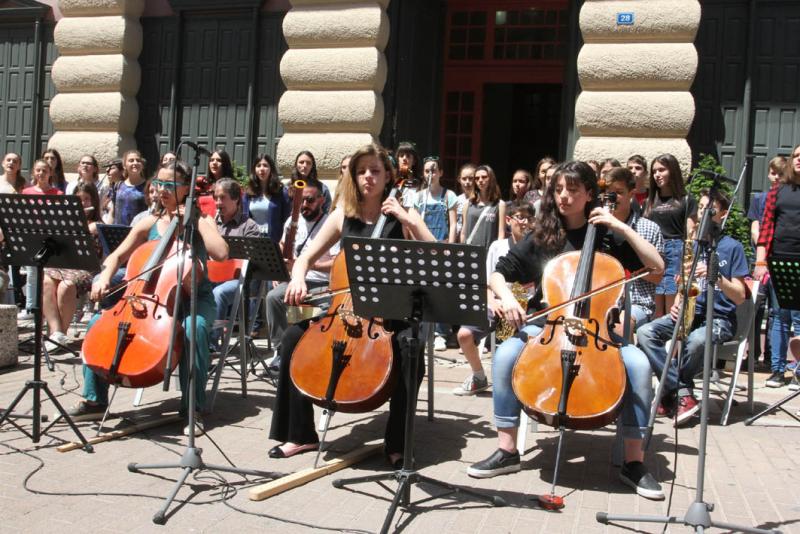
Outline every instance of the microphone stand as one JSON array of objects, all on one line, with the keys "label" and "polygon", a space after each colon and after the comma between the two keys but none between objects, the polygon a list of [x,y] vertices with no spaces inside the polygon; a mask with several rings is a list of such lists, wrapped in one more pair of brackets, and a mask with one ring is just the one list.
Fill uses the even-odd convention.
[{"label": "microphone stand", "polygon": [[[667,516],[645,515],[612,515],[605,512],[598,512],[595,519],[602,524],[613,522],[633,522],[675,524],[679,523],[692,528],[699,534],[713,527],[733,531],[760,534],[780,534],[779,530],[762,529],[716,521],[711,516],[714,505],[703,500],[708,426],[708,411],[712,361],[714,352],[713,343],[715,288],[718,278],[718,264],[717,249],[730,209],[723,220],[718,232],[710,232],[709,222],[713,209],[710,204],[704,212],[697,243],[704,243],[707,251],[707,278],[705,312],[706,313],[702,395],[700,416],[701,422],[698,443],[698,457],[695,499],[682,518],[674,515]],[[745,175],[748,164],[747,158],[732,197],[733,200]],[[669,365],[666,361],[658,391],[662,390]],[[720,179],[716,176],[710,192],[715,192],[720,186]],[[648,431],[648,439],[652,432],[652,424],[656,403],[651,413],[651,419]],[[693,276],[699,254],[695,254],[691,275]],[[689,277],[685,287],[690,285],[692,277]],[[709,233],[708,237],[704,237],[703,231]],[[675,340],[675,332],[673,332],[673,344]]]},{"label": "microphone stand", "polygon": [[[189,245],[190,262],[190,280],[191,286],[189,298],[190,323],[188,353],[184,352],[188,369],[188,380],[186,386],[188,401],[188,442],[179,463],[166,463],[146,464],[132,463],[128,464],[129,472],[138,473],[142,470],[178,468],[182,470],[176,482],[168,495],[162,508],[157,511],[151,520],[156,524],[163,525],[167,519],[166,515],[170,506],[188,477],[194,471],[212,471],[234,473],[243,476],[248,475],[273,479],[284,475],[279,473],[237,468],[232,466],[217,465],[205,463],[202,458],[202,449],[195,447],[196,411],[195,395],[197,340],[197,293],[198,279],[196,259],[193,253],[197,250],[196,243],[199,232],[197,228],[199,218],[195,201],[195,188],[201,150],[195,148],[195,155],[192,169],[189,193],[186,199],[183,220],[183,243]],[[173,317],[175,321],[168,354],[165,372],[165,385],[169,383],[173,345],[181,316],[183,269],[184,261],[179,256],[178,265],[178,288],[175,299]]]}]

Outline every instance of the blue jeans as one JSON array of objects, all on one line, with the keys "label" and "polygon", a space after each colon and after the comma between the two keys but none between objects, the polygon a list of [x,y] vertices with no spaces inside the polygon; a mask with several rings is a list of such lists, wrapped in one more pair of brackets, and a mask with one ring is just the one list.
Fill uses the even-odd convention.
[{"label": "blue jeans", "polygon": [[[634,345],[625,345],[620,350],[625,367],[628,383],[624,396],[621,417],[623,438],[638,439],[643,437],[648,421],[650,407],[652,400],[652,371],[646,356]],[[519,426],[522,406],[513,391],[511,383],[513,368],[526,343],[527,337],[533,337],[539,334],[542,329],[534,324],[524,327],[521,332],[502,343],[497,349],[493,358],[493,403],[495,424],[497,428],[513,428]]]},{"label": "blue jeans", "polygon": [[655,293],[658,295],[671,295],[677,293],[677,285],[675,281],[675,275],[679,274],[680,267],[682,263],[683,241],[679,239],[664,239],[664,251],[663,255],[665,266],[665,270],[662,279],[656,287]]},{"label": "blue jeans", "polygon": [[[216,320],[224,320],[228,319],[230,310],[236,295],[239,285],[239,279],[225,281],[214,286],[213,290],[213,294],[217,311],[216,316]],[[222,328],[213,328],[211,335],[211,344],[216,347],[220,343],[223,330]]]},{"label": "blue jeans", "polygon": [[25,266],[26,274],[25,290],[26,300],[25,310],[31,311],[36,303],[35,286],[37,275],[37,268],[33,266]]},{"label": "blue jeans", "polygon": [[787,359],[788,342],[790,337],[790,330],[794,330],[794,335],[800,335],[800,310],[790,310],[779,308],[774,289],[770,283],[771,300],[772,306],[770,309],[770,329],[769,334],[771,354],[771,371],[783,373],[786,367]]},{"label": "blue jeans", "polygon": [[652,311],[640,305],[636,304],[632,304],[630,308],[630,315],[634,322],[633,329],[635,332],[640,327],[647,323],[651,321],[652,315]]},{"label": "blue jeans", "polygon": [[[670,364],[663,391],[671,393],[677,391],[679,396],[691,395],[694,388],[694,378],[703,366],[706,330],[705,317],[696,316],[693,324],[693,328],[684,343],[681,370]],[[638,344],[646,355],[656,375],[660,377],[668,358],[665,348],[666,342],[670,340],[675,326],[675,322],[670,315],[665,315],[641,327],[637,332]],[[714,325],[712,333],[712,342],[721,343],[731,339],[734,333],[734,325],[728,320],[724,318],[714,318]]]}]

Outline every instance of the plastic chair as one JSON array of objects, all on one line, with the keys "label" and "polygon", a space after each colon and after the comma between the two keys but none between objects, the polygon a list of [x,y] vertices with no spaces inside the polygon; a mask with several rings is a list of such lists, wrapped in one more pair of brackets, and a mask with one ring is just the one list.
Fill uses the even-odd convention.
[{"label": "plastic chair", "polygon": [[[713,356],[714,368],[719,360],[735,361],[731,377],[726,382],[717,375],[713,381],[715,385],[727,386],[727,391],[716,389],[724,398],[724,405],[720,421],[721,426],[727,425],[728,418],[734,399],[736,389],[744,389],[744,386],[737,386],[737,381],[748,346],[753,346],[755,337],[755,303],[758,293],[759,282],[753,282],[748,296],[742,304],[737,307],[737,331],[732,339],[723,343],[715,343]],[[754,357],[747,358],[748,374],[747,394],[749,413],[753,414]]]}]

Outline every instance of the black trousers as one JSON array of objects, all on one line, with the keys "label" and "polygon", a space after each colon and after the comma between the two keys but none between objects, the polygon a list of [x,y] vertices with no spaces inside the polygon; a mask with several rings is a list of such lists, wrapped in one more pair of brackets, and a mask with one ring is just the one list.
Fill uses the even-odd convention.
[{"label": "black trousers", "polygon": [[[287,328],[284,332],[279,350],[280,358],[280,371],[275,403],[270,430],[269,438],[281,442],[291,442],[301,444],[311,444],[319,442],[315,427],[313,403],[295,387],[290,377],[290,360],[296,346],[311,321],[303,321]],[[385,443],[384,447],[387,454],[403,452],[405,433],[405,422],[407,393],[402,373],[390,398],[390,408],[384,437]],[[411,329],[407,327],[392,335],[393,363],[397,366],[401,365],[402,356],[398,341],[402,336],[411,336]],[[415,395],[417,395],[424,373],[425,366],[421,359],[424,349],[425,331],[421,329],[421,337]]]}]

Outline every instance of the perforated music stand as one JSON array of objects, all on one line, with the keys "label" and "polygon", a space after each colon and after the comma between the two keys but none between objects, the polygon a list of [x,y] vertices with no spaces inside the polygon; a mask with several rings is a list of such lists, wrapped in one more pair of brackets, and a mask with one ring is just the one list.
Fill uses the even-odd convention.
[{"label": "perforated music stand", "polygon": [[[791,310],[800,310],[800,259],[780,256],[773,256],[768,259],[768,268],[772,284],[776,294],[779,308]],[[792,410],[786,410],[783,406],[800,395],[800,390],[793,392],[746,420],[744,425],[748,426],[763,416],[779,409],[796,420],[800,419]]]},{"label": "perforated music stand", "polygon": [[[0,194],[0,227],[6,240],[5,257],[7,265],[38,267],[34,290],[36,297],[32,310],[35,324],[33,379],[27,383],[0,418],[1,426],[28,390],[33,390],[33,420],[32,434],[14,424],[35,443],[55,424],[63,417],[80,440],[87,453],[93,450],[41,377],[42,343],[42,287],[45,267],[76,269],[95,271],[99,269],[99,259],[96,253],[94,239],[89,232],[82,204],[77,196]],[[40,429],[41,391],[45,392],[60,414],[45,429]]]},{"label": "perforated music stand", "polygon": [[770,276],[777,298],[780,309],[796,310],[800,310],[800,258],[794,258],[779,256],[773,256],[768,259],[768,268]]},{"label": "perforated music stand", "polygon": [[97,224],[98,236],[103,252],[103,256],[107,256],[117,248],[128,235],[131,230],[130,226],[118,224]]},{"label": "perforated music stand", "polygon": [[475,491],[436,480],[419,474],[413,464],[414,420],[417,397],[416,381],[421,346],[420,325],[421,321],[476,325],[487,329],[486,274],[485,265],[486,251],[479,246],[351,237],[345,237],[342,244],[345,254],[354,312],[361,317],[376,317],[407,321],[411,324],[412,336],[401,336],[402,363],[407,397],[405,428],[404,461],[402,469],[390,473],[349,479],[334,479],[333,486],[339,488],[356,483],[394,480],[399,483],[380,532],[387,533],[398,505],[409,507],[411,485],[422,482],[446,489],[450,493],[461,493],[497,506],[505,506],[505,501],[497,496],[487,496]]},{"label": "perforated music stand", "polygon": [[236,372],[240,373],[242,395],[245,399],[247,395],[247,364],[251,363],[251,370],[255,371],[255,362],[259,361],[266,372],[268,367],[260,356],[250,335],[251,325],[248,317],[249,283],[254,280],[260,280],[259,303],[263,297],[264,291],[263,286],[266,281],[289,281],[289,274],[277,243],[267,237],[254,237],[224,236],[225,241],[229,244],[229,258],[247,260],[243,266],[240,276],[240,284],[232,304],[233,310],[238,310],[239,321],[238,343],[231,348],[230,344],[234,325],[229,325],[223,340],[220,360],[216,368],[209,403],[209,409],[213,410],[222,370],[230,353],[238,347],[240,351],[240,369]]}]

